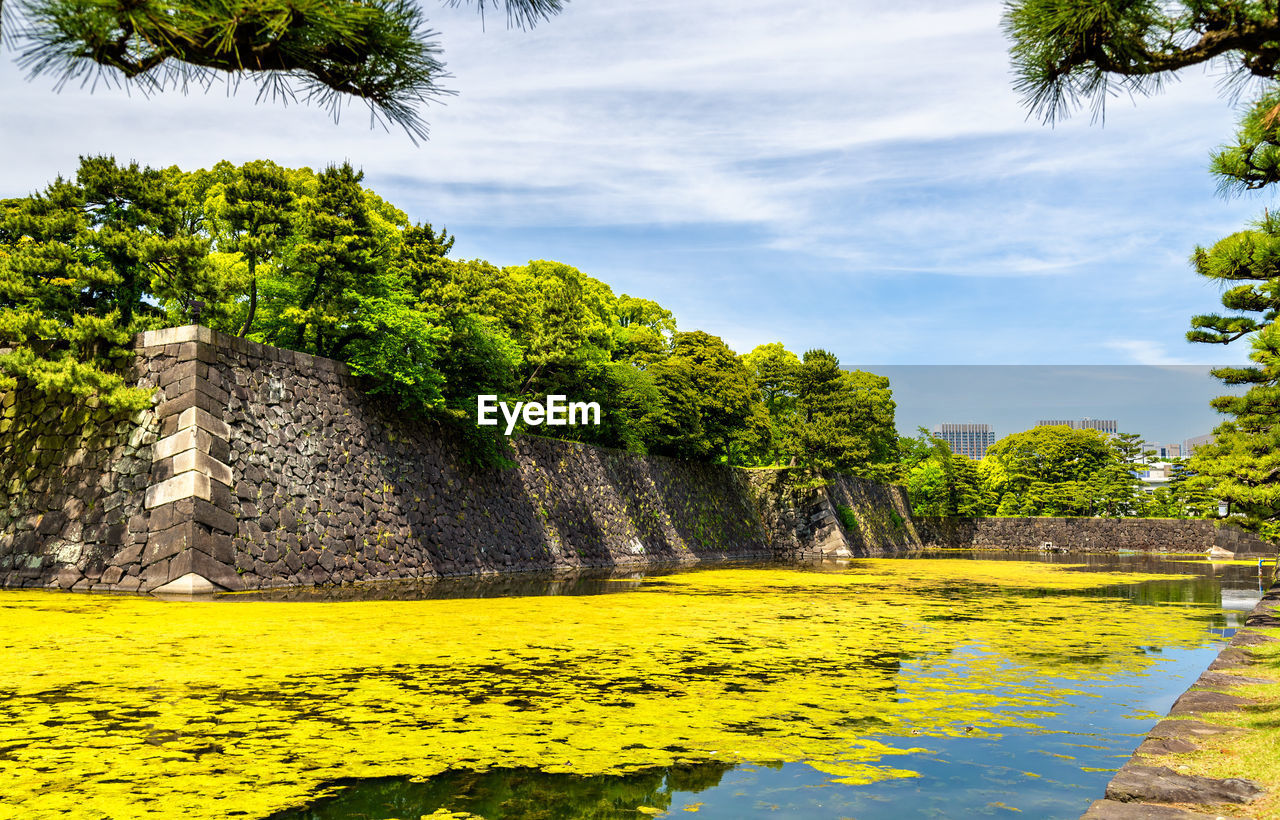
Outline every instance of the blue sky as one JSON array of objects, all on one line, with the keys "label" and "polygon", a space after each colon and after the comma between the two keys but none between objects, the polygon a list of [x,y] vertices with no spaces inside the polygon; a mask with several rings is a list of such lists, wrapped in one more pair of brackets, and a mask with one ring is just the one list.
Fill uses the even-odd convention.
[{"label": "blue sky", "polygon": [[370,129],[364,112],[351,107],[336,126],[321,109],[255,103],[252,89],[144,97],[113,88],[52,90],[52,79],[25,81],[8,53],[0,59],[0,196],[24,195],[75,169],[78,154],[108,153],[149,164],[193,168],[263,157],[294,167],[348,160],[365,170],[367,184],[411,214],[457,234],[456,254],[510,265],[545,257],[568,262],[626,292],[655,299],[674,310],[682,328],[715,332],[740,351],[778,339],[797,351],[821,345],[853,364],[1166,364],[1242,361],[1247,350],[1189,345],[1182,340],[1189,315],[1214,308],[1218,290],[1195,277],[1186,260],[1195,244],[1208,244],[1258,217],[1267,199],[1223,200],[1205,170],[1210,150],[1231,136],[1237,111],[1218,91],[1215,76],[1193,69],[1159,98],[1111,101],[1104,127],[1081,115],[1051,129],[1029,118],[1012,89],[998,0],[895,3],[814,0],[664,0],[627,4],[572,0],[562,15],[530,32],[506,31],[493,16],[483,28],[474,10],[427,7],[458,95],[428,109],[432,140],[416,148],[403,134]]},{"label": "blue sky", "polygon": [[889,378],[896,404],[895,421],[900,434],[914,436],[919,426],[929,429],[940,423],[987,423],[999,437],[1029,429],[1042,420],[1116,419],[1119,432],[1137,433],[1152,444],[1181,444],[1184,440],[1211,432],[1224,419],[1208,404],[1212,398],[1245,388],[1226,388],[1201,365],[1103,365],[995,366],[879,365],[872,369]]}]

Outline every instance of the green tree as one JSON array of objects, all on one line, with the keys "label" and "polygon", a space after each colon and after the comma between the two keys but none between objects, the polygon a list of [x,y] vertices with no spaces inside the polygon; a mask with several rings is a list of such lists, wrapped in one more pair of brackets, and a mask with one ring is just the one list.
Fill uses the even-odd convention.
[{"label": "green tree", "polygon": [[1066,115],[1080,103],[1092,104],[1096,117],[1101,115],[1105,101],[1118,90],[1144,95],[1160,91],[1177,70],[1212,62],[1225,72],[1228,86],[1241,87],[1252,78],[1273,79],[1280,70],[1280,23],[1272,0],[1040,0],[1013,0],[1006,5],[1004,28],[1010,39],[1016,89],[1023,94],[1030,107],[1050,121]]},{"label": "green tree", "polygon": [[953,453],[946,441],[932,436],[920,427],[920,439],[915,440],[924,447],[912,447],[912,452],[921,456],[906,469],[906,484],[914,513],[921,515],[975,517],[986,515],[993,511],[977,462],[962,454]]},{"label": "green tree", "polygon": [[378,215],[371,208],[361,185],[362,175],[347,164],[327,168],[316,176],[315,195],[298,197],[297,234],[280,264],[261,283],[262,294],[260,339],[296,350],[345,361],[355,374],[370,378],[371,392],[393,395],[405,407],[442,407],[444,380],[436,366],[448,335],[437,316],[420,310],[409,281],[392,262],[392,249],[383,246],[378,237]]},{"label": "green tree", "polygon": [[188,314],[200,301],[220,298],[207,261],[209,242],[190,215],[192,193],[179,171],[123,166],[106,157],[82,158],[75,182],[59,179],[40,194],[0,203],[0,350],[0,389],[10,389],[19,378],[47,391],[96,398],[115,408],[140,408],[149,395],[126,386],[121,368],[131,360],[130,343],[135,332],[165,325],[164,303],[180,305],[179,314]]},{"label": "green tree", "polygon": [[794,379],[798,413],[790,446],[800,462],[819,474],[832,470],[881,479],[887,479],[895,469],[897,457],[897,436],[894,426],[895,407],[887,379],[860,371],[845,371],[840,368],[838,358],[827,350],[806,351]]},{"label": "green tree", "polygon": [[795,376],[801,363],[798,357],[778,342],[758,346],[742,359],[760,396],[769,426],[768,443],[759,460],[760,464],[780,464],[790,457],[786,452],[786,443],[793,439],[797,413],[797,406],[795,390]]},{"label": "green tree", "polygon": [[629,362],[642,368],[668,353],[670,338],[676,331],[676,322],[672,313],[653,301],[624,294],[614,302],[615,317],[613,354],[615,359]]},{"label": "green tree", "polygon": [[985,461],[991,461],[997,469],[987,468],[987,483],[1000,493],[997,510],[999,515],[1065,515],[1122,514],[1124,505],[1133,503],[1132,484],[1127,495],[1123,491],[1124,477],[1129,475],[1105,435],[1095,430],[1075,430],[1065,426],[1040,426],[1004,437],[989,448]]},{"label": "green tree", "polygon": [[[374,116],[402,127],[413,137],[426,137],[426,127],[418,112],[419,105],[448,93],[438,83],[445,75],[439,47],[419,5],[403,0],[231,0],[215,4],[185,0],[11,0],[0,8],[5,37],[19,52],[18,62],[34,76],[53,74],[60,83],[101,76],[109,81],[136,84],[146,92],[205,84],[221,76],[233,84],[243,76],[257,81],[261,95],[318,102],[337,114],[346,98],[365,102]],[[528,28],[560,11],[565,0],[502,0],[510,24]],[[483,13],[495,0],[475,0]],[[449,5],[458,5],[465,0],[449,0]]]},{"label": "green tree", "polygon": [[693,401],[704,444],[699,448],[730,461],[734,459],[733,446],[736,434],[743,429],[754,416],[754,405],[759,403],[747,370],[737,356],[720,338],[701,331],[675,333],[673,337],[668,363],[683,370],[693,391]]},{"label": "green tree", "polygon": [[536,260],[508,271],[516,291],[527,301],[514,307],[524,313],[513,335],[524,351],[523,379],[519,392],[527,396],[544,396],[550,394],[578,395],[595,390],[602,383],[614,341],[613,294],[607,285],[564,263],[545,260]]},{"label": "green tree", "polygon": [[258,293],[257,279],[259,266],[270,263],[279,251],[284,238],[291,229],[292,207],[295,198],[283,169],[269,161],[261,160],[248,163],[240,168],[224,192],[224,205],[221,216],[226,228],[220,249],[239,254],[246,263],[249,281],[249,301],[245,318],[238,335],[244,337],[251,331],[257,311]]},{"label": "green tree", "polygon": [[1217,369],[1214,374],[1229,384],[1249,384],[1249,389],[1244,394],[1219,397],[1212,402],[1214,407],[1231,418],[1216,429],[1214,443],[1196,450],[1190,461],[1192,469],[1212,482],[1216,496],[1229,505],[1229,512],[1243,516],[1243,523],[1266,534],[1270,538],[1280,541],[1280,325],[1272,323],[1253,336],[1251,359],[1256,363],[1254,367]]},{"label": "green tree", "polygon": [[707,459],[713,452],[713,444],[705,432],[702,416],[701,398],[694,384],[693,363],[682,357],[671,357],[657,362],[649,369],[661,401],[654,423],[651,452],[674,457],[699,460]]}]

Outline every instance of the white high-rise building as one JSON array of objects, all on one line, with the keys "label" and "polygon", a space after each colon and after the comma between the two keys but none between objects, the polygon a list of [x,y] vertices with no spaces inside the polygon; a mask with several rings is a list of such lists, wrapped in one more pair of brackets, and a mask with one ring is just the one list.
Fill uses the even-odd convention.
[{"label": "white high-rise building", "polygon": [[952,452],[962,454],[975,460],[981,460],[985,455],[987,450],[995,441],[995,433],[988,424],[975,424],[942,423],[934,426],[932,435],[948,442]]},{"label": "white high-rise building", "polygon": [[1118,431],[1118,420],[1094,419],[1086,417],[1079,420],[1041,420],[1037,422],[1037,426],[1066,426],[1074,430],[1093,429],[1113,435]]}]

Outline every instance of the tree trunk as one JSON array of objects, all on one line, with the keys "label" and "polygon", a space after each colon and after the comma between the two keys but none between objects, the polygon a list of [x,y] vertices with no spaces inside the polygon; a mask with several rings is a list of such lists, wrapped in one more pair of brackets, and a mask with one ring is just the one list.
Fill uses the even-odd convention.
[{"label": "tree trunk", "polygon": [[244,324],[239,334],[239,338],[244,338],[250,330],[255,317],[257,304],[257,298],[256,275],[254,270],[255,266],[251,261],[250,267],[251,277],[250,303],[248,315]]}]

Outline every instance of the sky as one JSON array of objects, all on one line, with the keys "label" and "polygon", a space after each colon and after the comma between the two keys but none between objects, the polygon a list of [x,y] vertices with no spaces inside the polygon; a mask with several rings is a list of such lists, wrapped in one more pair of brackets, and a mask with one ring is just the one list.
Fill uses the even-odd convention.
[{"label": "sky", "polygon": [[336,125],[324,109],[256,101],[251,87],[147,96],[114,87],[54,89],[53,78],[26,79],[9,50],[0,56],[0,196],[23,196],[76,169],[78,155],[104,153],[154,166],[194,168],[261,158],[316,168],[346,160],[363,169],[367,185],[417,219],[455,234],[455,255],[509,265],[540,257],[567,262],[623,292],[656,300],[674,311],[682,329],[702,329],[722,337],[739,352],[776,340],[799,352],[818,346],[867,365],[972,364],[1066,365],[1236,363],[1246,349],[1184,342],[1189,316],[1214,309],[1220,291],[1194,274],[1186,259],[1197,244],[1210,244],[1259,216],[1268,198],[1222,199],[1206,169],[1210,150],[1230,138],[1238,112],[1211,74],[1192,68],[1159,97],[1111,100],[1103,125],[1083,113],[1051,128],[1030,117],[1012,87],[999,0],[885,3],[862,0],[658,0],[626,4],[571,0],[562,14],[530,31],[507,30],[493,14],[483,23],[473,8],[427,7],[457,94],[426,110],[431,139],[417,146],[401,132],[371,129],[366,113],[350,107]]},{"label": "sky", "polygon": [[1211,433],[1224,418],[1208,404],[1212,398],[1232,392],[1241,393],[1244,387],[1227,388],[1211,376],[1205,365],[881,365],[866,368],[889,378],[895,404],[895,423],[901,435],[915,436],[920,426],[930,430],[941,423],[986,424],[1000,437],[1032,428],[1041,420],[1115,419],[1120,433],[1136,433],[1152,444],[1181,444],[1187,439]]}]

